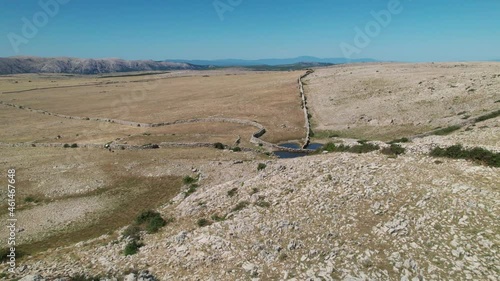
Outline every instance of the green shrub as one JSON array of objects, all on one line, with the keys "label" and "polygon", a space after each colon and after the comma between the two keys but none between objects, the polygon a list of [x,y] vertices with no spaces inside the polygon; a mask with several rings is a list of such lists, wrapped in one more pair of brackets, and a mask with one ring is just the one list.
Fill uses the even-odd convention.
[{"label": "green shrub", "polygon": [[6,261],[10,258],[7,257],[8,254],[9,256],[10,250],[9,248],[0,248],[0,262]]},{"label": "green shrub", "polygon": [[227,192],[227,194],[229,197],[233,197],[235,194],[236,196],[236,194],[238,190],[238,188],[233,188]]},{"label": "green shrub", "polygon": [[204,227],[210,225],[211,223],[210,221],[204,218],[202,218],[197,221],[197,225],[200,227]]},{"label": "green shrub", "polygon": [[196,192],[196,191],[199,186],[200,185],[195,184],[191,184],[188,190],[184,192],[184,194],[185,198],[189,196],[195,192]]},{"label": "green shrub", "polygon": [[264,170],[267,166],[267,165],[263,163],[259,163],[257,167],[258,172],[259,171]]},{"label": "green shrub", "polygon": [[363,144],[353,146],[347,150],[349,152],[361,154],[362,153],[367,153],[378,150],[381,148],[377,145],[367,143],[363,143]]},{"label": "green shrub", "polygon": [[405,148],[404,148],[399,145],[395,144],[391,144],[390,147],[386,147],[381,150],[381,153],[387,155],[400,155],[405,153]]},{"label": "green shrub", "polygon": [[144,211],[137,216],[136,219],[136,223],[140,225],[148,222],[154,218],[157,217],[161,217],[161,216],[158,212],[150,210],[146,210],[148,211]]},{"label": "green shrub", "polygon": [[187,185],[188,184],[192,184],[196,182],[197,182],[198,179],[188,176],[185,176],[183,179],[183,183]]},{"label": "green shrub", "polygon": [[140,235],[141,229],[139,226],[135,225],[131,225],[126,228],[123,233],[123,237],[128,237],[134,240],[138,240],[140,239]]},{"label": "green shrub", "polygon": [[237,152],[241,152],[242,151],[240,147],[234,147],[233,149],[232,147],[232,151]]},{"label": "green shrub", "polygon": [[38,203],[40,200],[34,196],[28,196],[23,200],[27,203]]},{"label": "green shrub", "polygon": [[495,111],[491,113],[485,115],[479,116],[477,119],[476,117],[476,122],[480,122],[500,116],[500,110],[496,110],[498,111]]},{"label": "green shrub", "polygon": [[124,255],[127,256],[136,254],[138,252],[139,248],[143,246],[143,244],[135,240],[132,240],[126,245],[124,251]]},{"label": "green shrub", "polygon": [[443,135],[447,135],[451,133],[460,129],[461,129],[461,126],[457,125],[453,125],[445,128],[439,129],[435,131],[431,134],[436,135],[442,136]]},{"label": "green shrub", "polygon": [[330,142],[326,144],[321,148],[319,149],[321,150],[331,152],[333,152],[335,149],[336,145],[334,143]]},{"label": "green shrub", "polygon": [[397,139],[394,140],[388,143],[389,144],[405,143],[407,143],[411,141],[408,138],[404,137],[403,138]]},{"label": "green shrub", "polygon": [[220,222],[225,220],[226,218],[226,216],[221,217],[217,214],[215,214],[211,216],[211,218],[213,221]]},{"label": "green shrub", "polygon": [[159,232],[157,231],[168,223],[160,216],[155,216],[149,221],[146,227],[146,231],[149,233],[154,233]]},{"label": "green shrub", "polygon": [[268,208],[272,205],[270,203],[262,200],[260,200],[256,202],[255,205],[262,208]]},{"label": "green shrub", "polygon": [[70,148],[70,145],[66,143],[66,144],[63,145],[64,148]]},{"label": "green shrub", "polygon": [[214,144],[214,148],[222,150],[226,148],[225,147],[224,144],[223,144],[219,142],[215,143]]},{"label": "green shrub", "polygon": [[247,207],[250,203],[247,201],[243,201],[239,202],[235,207],[233,207],[231,211],[234,212],[240,211],[241,210]]},{"label": "green shrub", "polygon": [[344,145],[343,144],[337,145],[331,142],[326,144],[321,150],[325,150],[329,152],[341,152],[362,153],[366,153],[374,151],[379,149],[379,147],[380,146],[367,143],[365,143],[361,141],[363,143],[356,145],[352,146],[352,147]]},{"label": "green shrub", "polygon": [[434,148],[430,153],[431,156],[438,157],[443,157],[455,159],[464,159],[474,161],[486,165],[494,167],[500,167],[500,153],[494,153],[485,149],[477,147],[469,150],[465,149],[460,145],[455,145],[444,149],[439,147]]},{"label": "green shrub", "polygon": [[78,148],[78,144],[74,143],[71,145],[71,148]]}]

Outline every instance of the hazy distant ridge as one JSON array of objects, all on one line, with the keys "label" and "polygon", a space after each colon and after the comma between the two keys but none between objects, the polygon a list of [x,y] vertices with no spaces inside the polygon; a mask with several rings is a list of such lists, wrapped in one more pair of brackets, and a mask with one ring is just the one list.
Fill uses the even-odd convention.
[{"label": "hazy distant ridge", "polygon": [[294,58],[274,59],[245,60],[239,59],[206,60],[193,60],[171,59],[167,61],[188,63],[198,65],[226,66],[250,66],[269,65],[273,66],[280,65],[287,65],[299,63],[316,63],[339,64],[361,62],[375,62],[376,60],[368,58],[355,59],[337,58],[320,58],[309,56],[302,56]]},{"label": "hazy distant ridge", "polygon": [[0,74],[39,73],[60,73],[83,74],[94,74],[120,72],[145,71],[184,70],[204,69],[206,67],[194,65],[188,63],[146,60],[135,60],[131,61],[120,59],[91,59],[69,58],[51,58],[29,57],[11,57],[7,58],[0,58]]}]

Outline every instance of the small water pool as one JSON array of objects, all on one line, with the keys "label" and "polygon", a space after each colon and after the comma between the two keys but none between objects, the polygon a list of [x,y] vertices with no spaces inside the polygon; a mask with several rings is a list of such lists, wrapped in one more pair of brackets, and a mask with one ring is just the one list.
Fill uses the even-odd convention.
[{"label": "small water pool", "polygon": [[[280,151],[275,151],[274,153],[278,158],[282,158],[286,159],[302,157],[308,155],[307,153],[296,152]],[[302,148],[300,144],[298,143],[283,143],[278,145],[287,148],[300,149]],[[317,143],[312,143],[307,146],[307,149],[315,150],[320,148],[324,145],[323,144]]]}]

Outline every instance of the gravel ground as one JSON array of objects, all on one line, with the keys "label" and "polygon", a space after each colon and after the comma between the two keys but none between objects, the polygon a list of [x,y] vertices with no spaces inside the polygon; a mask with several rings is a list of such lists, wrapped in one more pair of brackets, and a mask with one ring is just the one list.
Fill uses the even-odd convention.
[{"label": "gravel ground", "polygon": [[[80,272],[118,276],[123,275],[124,269],[149,270],[160,280],[322,280],[498,280],[500,229],[498,223],[500,200],[498,186],[500,175],[497,168],[491,168],[464,161],[443,160],[438,162],[433,158],[413,153],[393,159],[374,152],[366,155],[343,154],[329,154],[290,160],[270,160],[265,170],[247,179],[237,179],[218,185],[203,185],[197,192],[185,199],[181,195],[162,209],[162,214],[175,217],[175,222],[156,235],[147,235],[144,240],[145,246],[134,256],[125,257],[122,253],[126,240],[109,241],[107,237],[73,248],[57,250],[26,263],[25,273],[40,273],[45,276],[68,275]],[[199,218],[210,218],[212,214],[227,215],[226,220],[201,228],[195,225]],[[235,212],[234,207],[243,201],[249,204]],[[229,196],[227,191],[237,188],[234,196]]]}]

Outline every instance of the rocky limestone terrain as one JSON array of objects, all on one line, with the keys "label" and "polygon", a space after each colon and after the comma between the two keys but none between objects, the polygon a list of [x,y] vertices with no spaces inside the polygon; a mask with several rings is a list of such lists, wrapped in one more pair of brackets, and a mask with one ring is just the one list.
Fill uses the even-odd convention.
[{"label": "rocky limestone terrain", "polygon": [[[267,160],[267,168],[259,172],[250,171],[221,184],[207,185],[201,180],[199,189],[187,198],[182,193],[159,210],[164,217],[175,218],[173,222],[154,235],[143,234],[144,245],[136,255],[124,256],[123,251],[128,238],[121,235],[107,235],[69,247],[56,249],[25,259],[17,270],[27,280],[69,280],[62,277],[82,275],[99,276],[104,280],[499,280],[500,258],[499,192],[500,174],[498,168],[493,168],[462,160],[435,159],[427,156],[428,146],[421,144],[407,144],[407,154],[394,158],[375,152],[363,154],[334,153],[287,160]],[[201,227],[196,224],[201,218],[209,221],[208,225]]]}]

